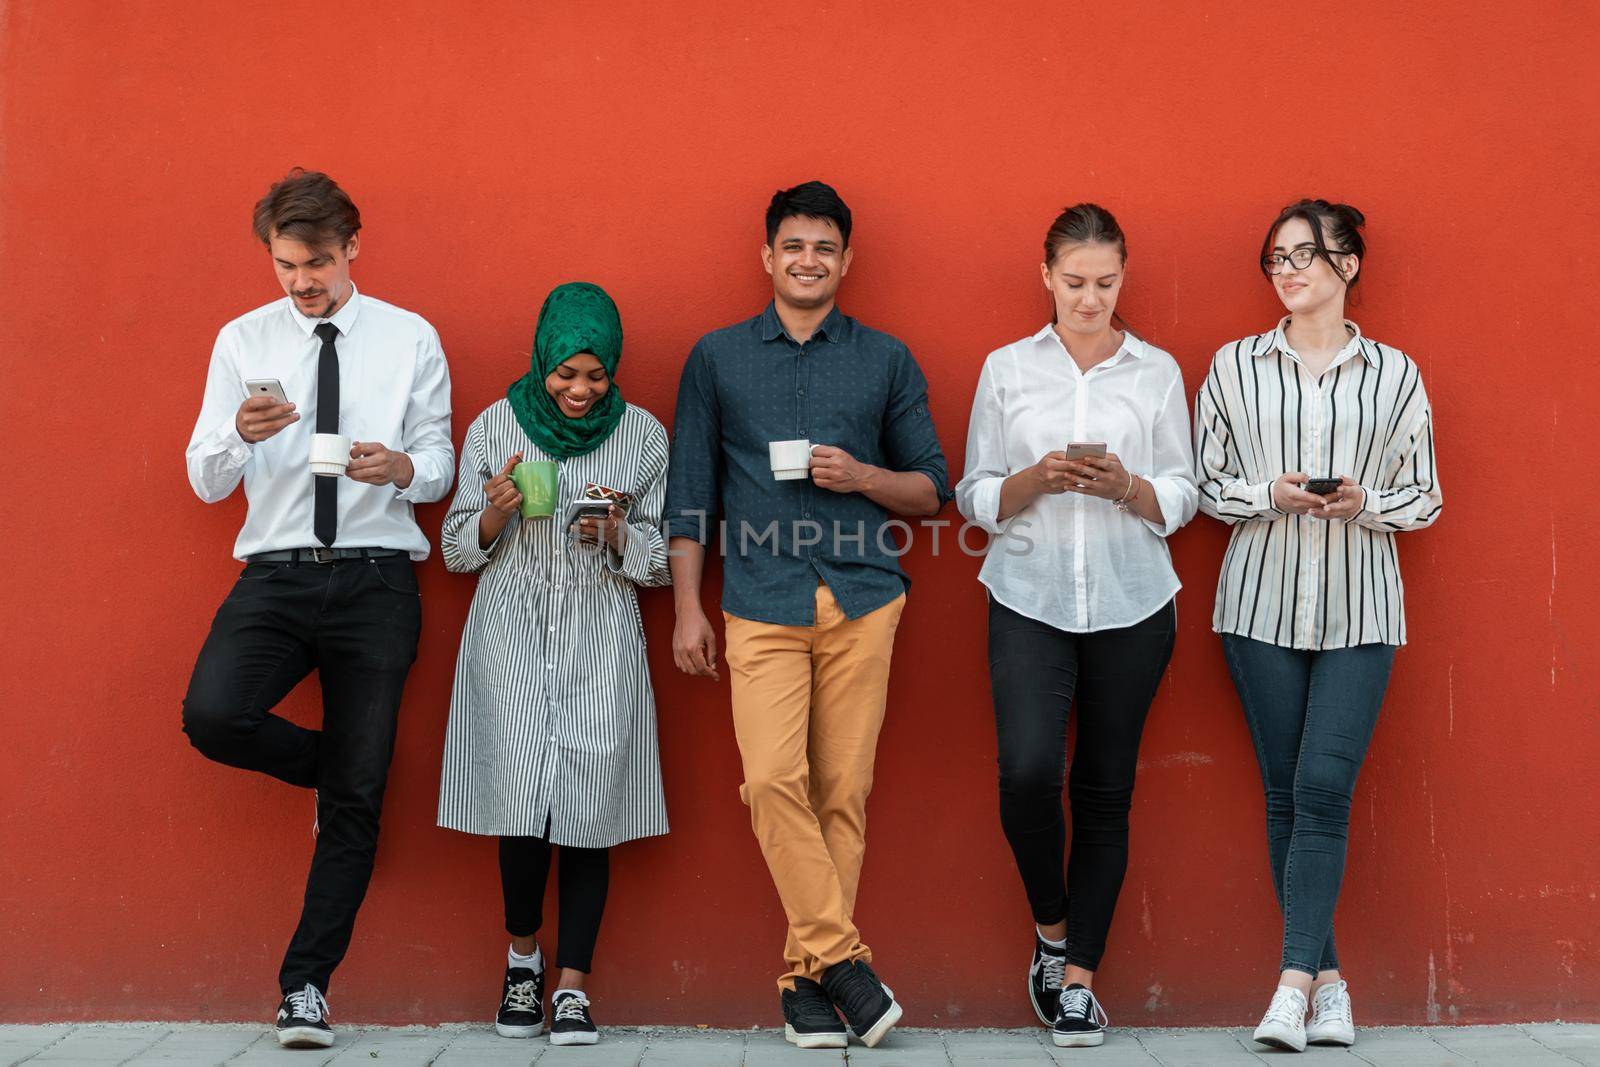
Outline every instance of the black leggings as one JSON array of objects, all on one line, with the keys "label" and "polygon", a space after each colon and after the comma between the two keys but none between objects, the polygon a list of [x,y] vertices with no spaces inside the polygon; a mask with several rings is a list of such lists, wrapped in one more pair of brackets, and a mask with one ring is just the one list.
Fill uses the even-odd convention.
[{"label": "black leggings", "polygon": [[[998,741],[1000,813],[1036,922],[1042,926],[1066,920],[1066,962],[1092,971],[1098,968],[1127,865],[1129,813],[1143,723],[1170,658],[1175,638],[1175,606],[1170,602],[1145,620],[1125,628],[1080,634],[1063,631],[1019,614],[990,599],[989,658]],[[1072,840],[1070,861],[1066,860],[1062,791],[1065,778],[1068,717],[1076,697],[1078,724],[1070,777]]]},{"label": "black leggings", "polygon": [[[559,942],[555,966],[589,973],[592,969],[592,960],[609,886],[609,850],[561,846],[558,879],[559,903]],[[500,837],[499,858],[505,907],[506,929],[513,937],[533,936],[542,926],[542,905],[554,847],[543,837]]]}]

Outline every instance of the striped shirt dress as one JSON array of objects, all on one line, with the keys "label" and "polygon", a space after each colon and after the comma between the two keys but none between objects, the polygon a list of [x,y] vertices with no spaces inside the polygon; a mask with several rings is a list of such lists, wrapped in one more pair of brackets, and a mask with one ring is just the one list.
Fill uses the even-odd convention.
[{"label": "striped shirt dress", "polygon": [[[484,486],[516,451],[527,461],[552,460],[527,437],[504,398],[473,420],[461,450],[456,494],[443,525],[440,547],[448,570],[479,575],[459,650],[444,751],[438,814],[440,826],[475,834],[546,837],[556,845],[596,849],[668,831],[661,777],[654,701],[635,586],[670,585],[666,542],[661,530],[669,436],[651,413],[630,404],[607,442],[589,454],[560,460],[556,517],[525,519],[515,515],[488,550],[478,547],[478,518],[485,505]],[[590,482],[632,495],[624,553],[571,541],[560,517]]]},{"label": "striped shirt dress", "polygon": [[[1285,339],[1286,317],[1274,330],[1226,345],[1217,352],[1196,400],[1194,426],[1200,510],[1234,527],[1218,579],[1213,630],[1298,650],[1331,650],[1373,643],[1404,645],[1407,634],[1396,534],[1429,527],[1441,513],[1442,496],[1435,465],[1432,413],[1417,365],[1402,351],[1363,336],[1353,322],[1345,322],[1352,337],[1319,378],[1310,373]],[[1299,471],[1313,477],[1349,475],[1365,489],[1365,508],[1347,521],[1280,512],[1271,501],[1270,484],[1281,474]]]}]

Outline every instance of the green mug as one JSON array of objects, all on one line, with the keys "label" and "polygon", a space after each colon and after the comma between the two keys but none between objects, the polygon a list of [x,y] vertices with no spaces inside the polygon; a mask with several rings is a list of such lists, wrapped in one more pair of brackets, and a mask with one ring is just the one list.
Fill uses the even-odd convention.
[{"label": "green mug", "polygon": [[523,518],[550,517],[554,514],[557,496],[558,466],[555,461],[527,461],[516,464],[510,477],[522,496],[520,513]]}]

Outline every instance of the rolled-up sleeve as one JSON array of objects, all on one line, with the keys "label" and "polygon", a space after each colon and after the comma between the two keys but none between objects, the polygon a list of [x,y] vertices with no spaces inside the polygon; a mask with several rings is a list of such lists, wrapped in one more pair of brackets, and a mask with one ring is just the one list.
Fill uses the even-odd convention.
[{"label": "rolled-up sleeve", "polygon": [[698,343],[690,353],[681,377],[675,412],[671,448],[672,459],[667,476],[665,528],[667,538],[688,537],[703,545],[709,543],[715,517],[719,512],[720,412],[713,373],[703,343]]},{"label": "rolled-up sleeve", "polygon": [[1275,520],[1283,514],[1271,505],[1271,480],[1252,483],[1244,478],[1219,373],[1219,365],[1223,355],[1220,351],[1198,393],[1195,404],[1194,451],[1199,510],[1230,525],[1249,520]]},{"label": "rolled-up sleeve", "polygon": [[1143,521],[1158,536],[1168,537],[1192,519],[1198,507],[1198,490],[1195,480],[1187,402],[1181,374],[1174,374],[1172,382],[1157,412],[1153,427],[1152,470],[1144,473],[1154,489],[1162,514],[1162,522]]},{"label": "rolled-up sleeve", "polygon": [[225,327],[217,336],[208,370],[201,410],[186,450],[186,467],[191,486],[202,502],[215,503],[228,497],[238,485],[253,454],[253,447],[238,434],[236,416],[247,395],[238,369],[229,328]]},{"label": "rolled-up sleeve", "polygon": [[486,549],[480,545],[479,520],[487,502],[483,487],[493,475],[486,458],[482,416],[469,427],[461,449],[459,475],[456,480],[456,492],[442,525],[441,536],[441,553],[447,570],[459,573],[479,573],[486,567],[500,545],[506,542],[508,532],[519,519],[514,515],[494,543]]},{"label": "rolled-up sleeve", "polygon": [[627,518],[623,553],[606,551],[605,564],[611,570],[642,586],[665,586],[672,583],[666,541],[662,528],[668,468],[668,442],[665,430],[657,426],[645,442],[640,466],[646,486]]},{"label": "rolled-up sleeve", "polygon": [[928,384],[918,364],[909,351],[901,347],[895,364],[882,438],[884,454],[890,470],[922,473],[933,483],[941,506],[954,498],[949,483],[947,462],[938,439],[928,403]]},{"label": "rolled-up sleeve", "polygon": [[426,503],[442,499],[450,489],[455,457],[450,435],[451,393],[448,368],[437,332],[428,326],[419,344],[418,364],[406,410],[401,448],[412,460],[413,477],[409,486],[397,492],[400,498],[411,503]]},{"label": "rolled-up sleeve", "polygon": [[1006,478],[1010,476],[1006,454],[1003,411],[994,377],[993,360],[984,363],[975,394],[967,435],[964,475],[955,489],[956,507],[963,517],[991,534],[1000,535],[1006,524],[999,520],[1001,493]]}]

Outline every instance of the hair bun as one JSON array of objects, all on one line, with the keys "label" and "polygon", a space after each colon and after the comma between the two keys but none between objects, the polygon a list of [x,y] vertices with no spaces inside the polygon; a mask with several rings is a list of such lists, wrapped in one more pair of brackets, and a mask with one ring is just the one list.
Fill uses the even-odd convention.
[{"label": "hair bun", "polygon": [[1334,209],[1344,214],[1352,227],[1362,227],[1365,222],[1365,216],[1361,211],[1352,205],[1340,203],[1333,205]]}]

